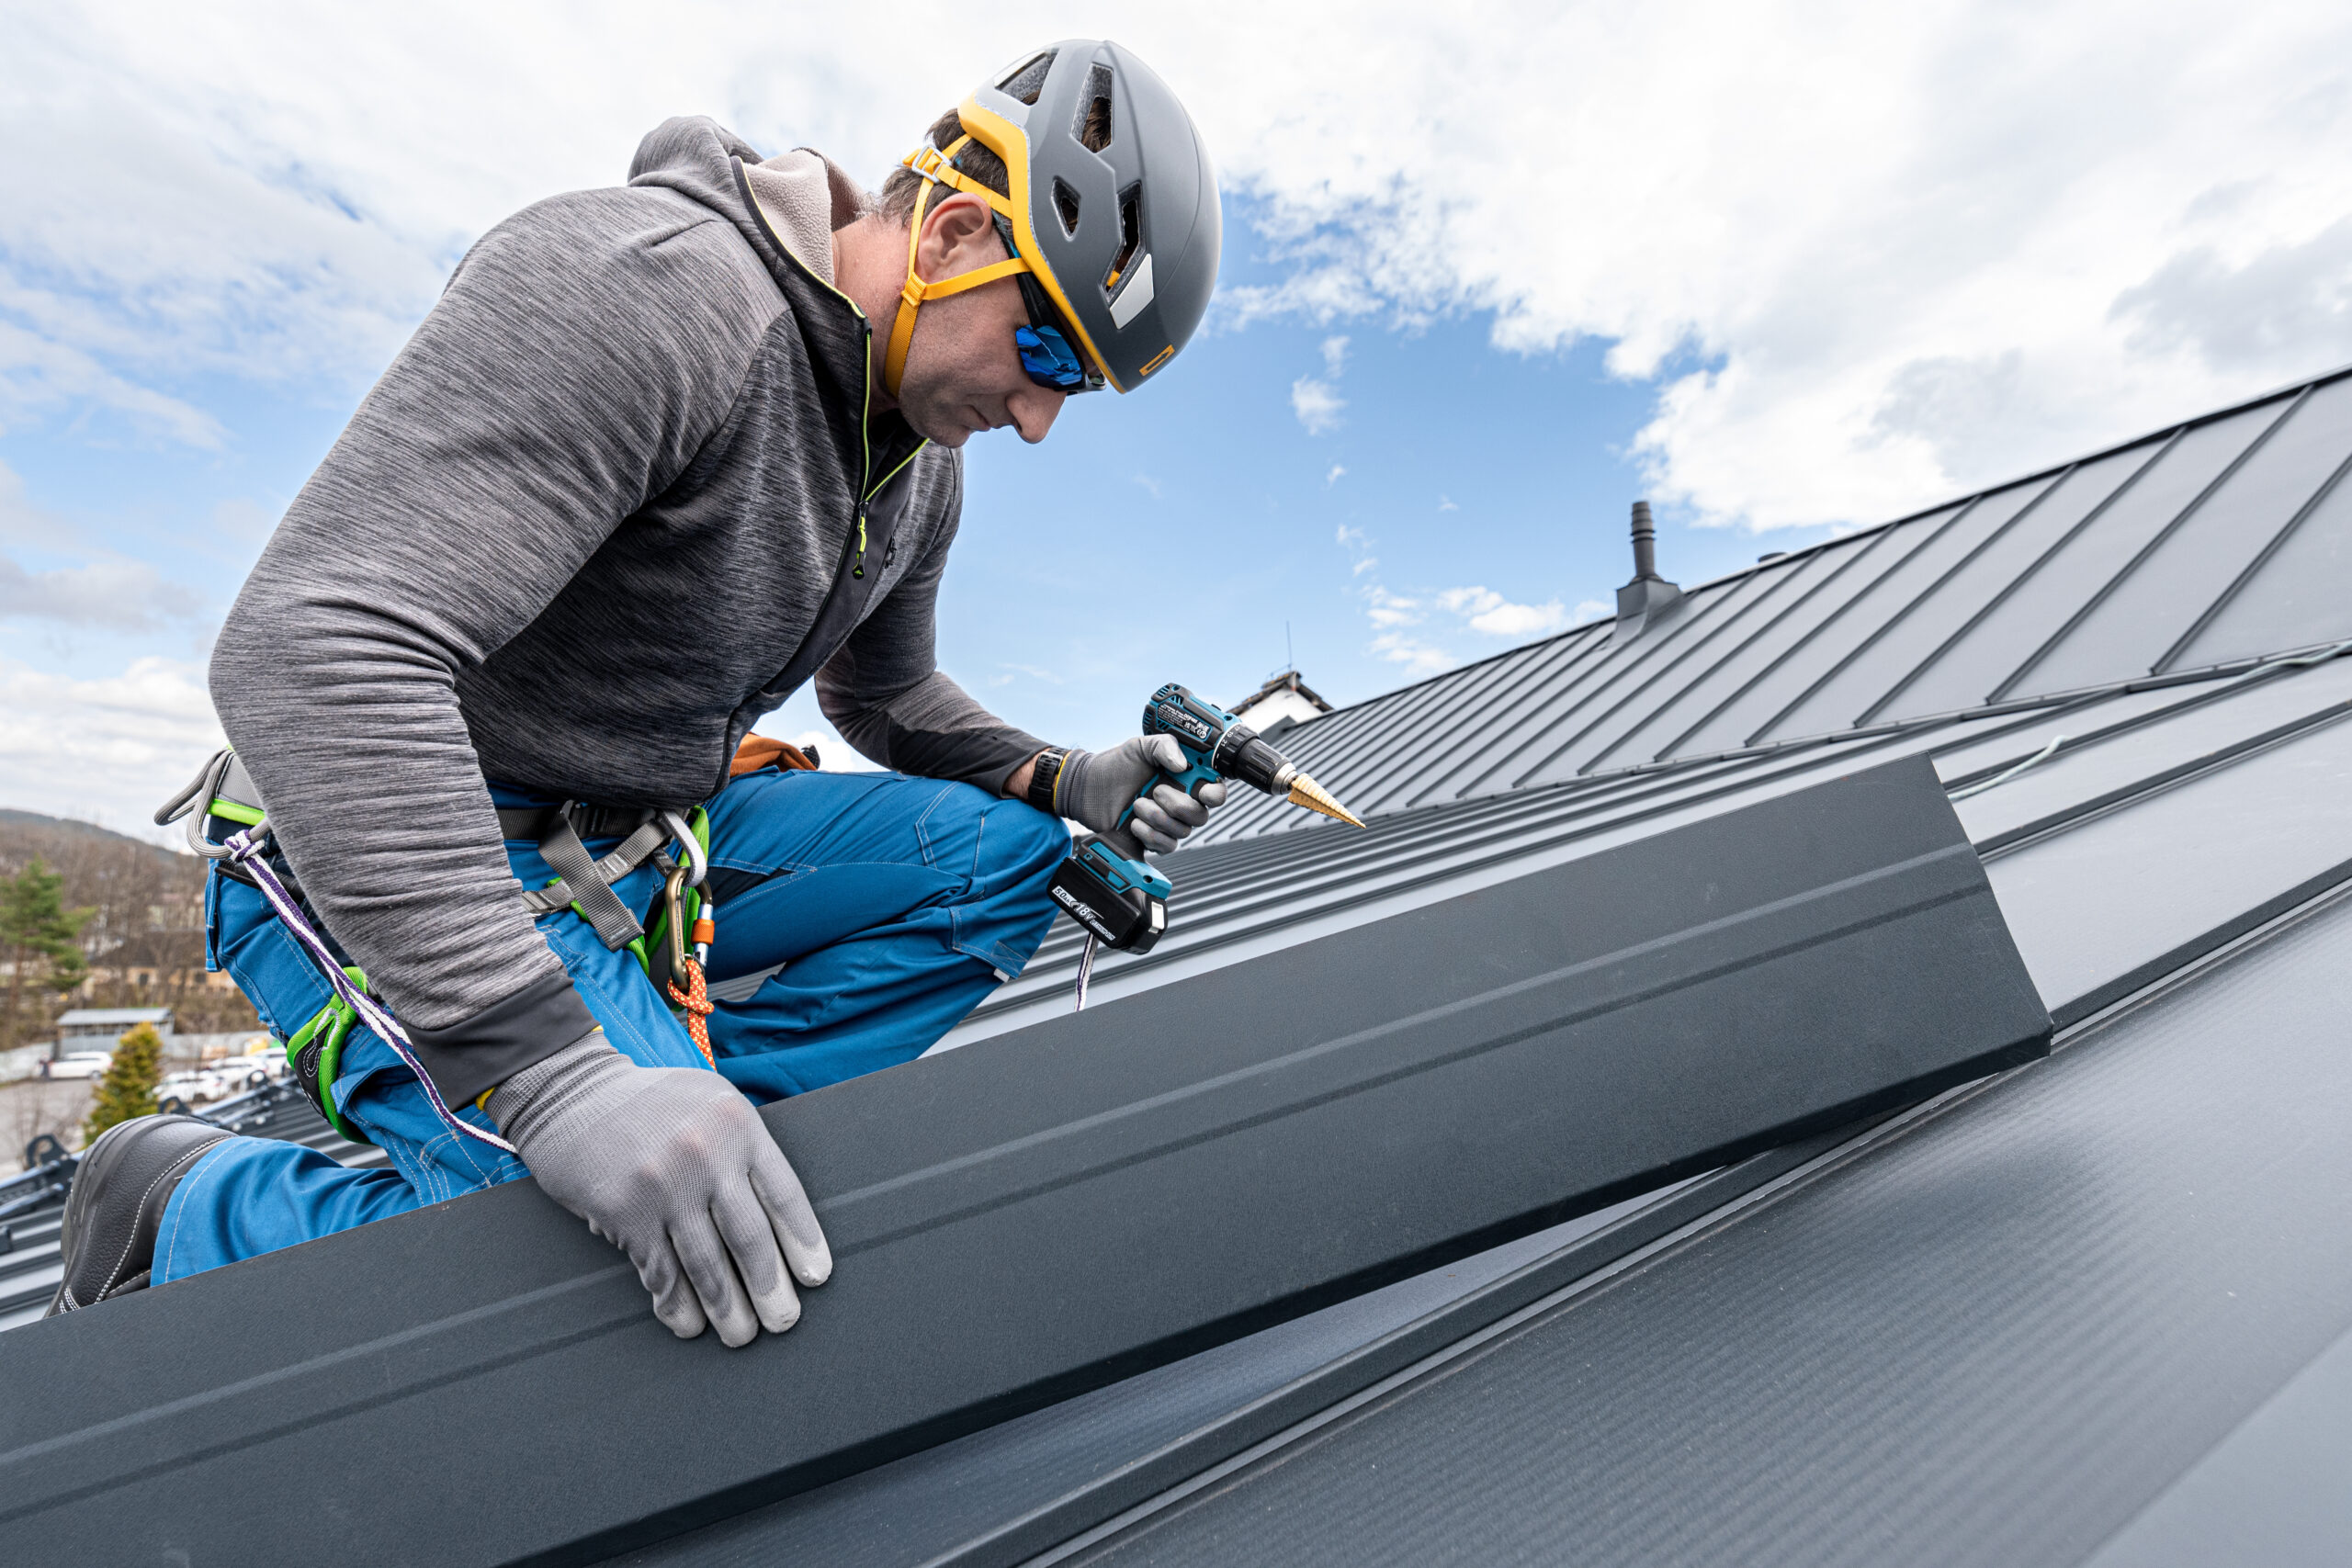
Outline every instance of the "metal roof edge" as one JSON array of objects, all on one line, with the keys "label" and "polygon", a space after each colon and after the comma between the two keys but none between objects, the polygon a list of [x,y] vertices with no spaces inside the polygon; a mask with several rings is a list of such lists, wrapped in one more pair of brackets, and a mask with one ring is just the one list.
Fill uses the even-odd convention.
[{"label": "metal roof edge", "polygon": [[[1824,550],[1866,538],[2029,483],[2049,480],[2068,470],[2229,417],[2273,400],[2352,377],[2352,364],[2346,364],[2054,463],[1920,507],[1901,515],[1781,553],[1696,584],[1685,591],[1690,595],[1724,587],[1762,570],[1788,569]],[[1530,641],[1333,708],[1298,725],[1301,731],[1320,721],[1363,709],[1524,651],[1612,626],[1605,616]]]}]

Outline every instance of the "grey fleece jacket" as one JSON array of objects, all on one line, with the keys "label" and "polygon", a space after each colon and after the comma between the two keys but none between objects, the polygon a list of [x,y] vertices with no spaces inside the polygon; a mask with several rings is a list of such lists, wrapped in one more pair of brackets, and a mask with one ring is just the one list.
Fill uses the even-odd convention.
[{"label": "grey fleece jacket", "polygon": [[288,511],[230,614],[210,663],[215,705],[314,909],[402,1020],[444,1095],[458,1103],[581,1037],[594,1021],[517,897],[485,779],[600,804],[686,807],[715,795],[748,728],[813,674],[826,716],[864,753],[889,768],[996,787],[1044,743],[987,714],[934,666],[934,602],[961,502],[960,455],[922,443],[894,412],[869,417],[869,323],[831,284],[830,230],[858,215],[865,198],[830,163],[805,152],[769,164],[708,118],[673,118],[645,138],[624,187],[569,193],[529,207],[483,236]]}]

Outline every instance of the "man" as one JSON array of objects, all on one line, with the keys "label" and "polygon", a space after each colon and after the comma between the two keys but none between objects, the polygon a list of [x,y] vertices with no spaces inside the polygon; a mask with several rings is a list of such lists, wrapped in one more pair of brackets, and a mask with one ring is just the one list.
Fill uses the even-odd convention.
[{"label": "man", "polygon": [[[549,198],[485,235],[288,513],[225,624],[212,660],[213,696],[235,749],[194,786],[192,830],[207,851],[266,814],[267,854],[215,869],[208,895],[210,956],[246,990],[335,1124],[382,1147],[389,1168],[351,1171],[311,1151],[167,1116],[123,1124],[87,1154],[67,1207],[63,1311],[526,1174],[631,1257],[665,1325],[735,1345],[788,1327],[831,1263],[808,1201],[752,1105],[912,1059],[1027,960],[1053,917],[1046,888],[1069,843],[1060,818],[1109,832],[1173,744],[1057,750],[989,715],[933,664],[933,604],[959,513],[964,440],[1002,426],[1041,441],[1068,395],[1156,376],[1195,330],[1214,286],[1221,228],[1213,169],[1182,106],[1133,55],[1110,43],[1071,39],[1021,61],[942,118],[875,202],[814,152],[765,161],[708,119],[672,119],[645,139],[625,186]],[[811,676],[829,720],[888,773],[819,773],[748,729]],[[1135,807],[1134,842],[1170,850],[1219,802],[1164,789]],[[358,1027],[300,939],[311,930],[399,1021]],[[715,903],[706,1002],[683,931]]]}]

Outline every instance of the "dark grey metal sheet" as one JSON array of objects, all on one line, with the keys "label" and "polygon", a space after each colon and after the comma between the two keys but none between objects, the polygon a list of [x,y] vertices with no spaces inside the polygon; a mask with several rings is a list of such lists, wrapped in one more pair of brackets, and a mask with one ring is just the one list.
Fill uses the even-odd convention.
[{"label": "dark grey metal sheet", "polygon": [[2335,660],[2311,669],[2289,669],[2200,693],[2196,687],[2171,688],[2168,708],[2103,739],[2096,739],[2091,714],[2053,716],[2020,737],[2023,741],[2075,736],[2057,755],[2001,784],[1957,803],[1973,842],[1989,851],[2034,825],[2106,797],[2112,792],[2205,760],[2216,760],[2290,727],[2325,718],[2352,702],[2352,660]]},{"label": "dark grey metal sheet", "polygon": [[1666,697],[1701,678],[1709,669],[1740,657],[1742,649],[1803,596],[1804,569],[1750,573],[1740,585],[1749,592],[1725,599],[1721,610],[1640,674],[1600,694],[1595,703],[1518,761],[1510,785],[1520,787],[1572,777],[1589,771],[1630,728],[1640,726]]},{"label": "dark grey metal sheet", "polygon": [[[1640,1197],[1184,1359],[740,1517],[612,1560],[626,1568],[729,1568],[786,1560],[844,1568],[910,1568],[947,1559],[958,1563],[1014,1562],[1028,1554],[1013,1539],[1040,1540],[1029,1517],[1090,1491],[1114,1493],[1113,1500],[1088,1499],[1076,1526],[1042,1533],[1045,1545],[1106,1519],[1157,1487],[1127,1492],[1125,1472],[1161,1459],[1168,1450],[1319,1373],[1430,1314],[1458,1303],[1545,1255],[1573,1246],[1659,1200],[1654,1193]],[[1208,1455],[1210,1464],[1249,1446],[1246,1434]]]},{"label": "dark grey metal sheet", "polygon": [[1623,765],[1655,760],[1799,643],[1871,581],[1862,565],[1873,551],[1886,550],[1898,530],[1881,530],[1866,537],[1849,539],[1762,569],[1784,571],[1791,579],[1775,616],[1724,656],[1648,705],[1648,711],[1600,761]]},{"label": "dark grey metal sheet", "polygon": [[[2174,522],[2276,423],[2291,400],[2284,399],[2188,428],[2097,516],[2021,586],[2016,602],[2025,616],[2014,628],[2032,660],[2019,659],[2018,672],[1992,690],[1996,698],[2071,689],[2097,681],[2118,680],[2146,672],[2144,666],[2111,662],[2104,673],[2064,685],[2045,677],[2037,660],[2046,662],[2061,643],[2073,641],[2073,630],[2133,565],[2141,551]],[[2199,604],[2177,613],[2177,632],[2185,631],[2205,606]],[[2085,660],[2080,649],[2070,667],[2080,670]]]},{"label": "dark grey metal sheet", "polygon": [[2199,953],[2352,874],[2352,722],[2338,721],[1989,859],[1987,871],[2038,985],[2062,1023],[2083,1016]]},{"label": "dark grey metal sheet", "polygon": [[2307,647],[2352,637],[2352,485],[2339,468],[2330,487],[2267,558],[2258,563],[2254,577],[2223,605],[2209,625],[2173,662],[2190,669],[2281,649]]},{"label": "dark grey metal sheet", "polygon": [[1969,624],[1942,648],[1930,666],[1916,673],[1903,693],[1896,711],[1903,716],[1958,711],[1982,705],[2016,670],[2019,662],[2076,608],[2078,589],[2050,567],[2071,536],[2111,502],[2162,449],[2163,442],[2152,441],[2082,463],[2058,480],[2012,542],[2033,547],[2031,558],[2014,561],[2015,577],[2008,584],[1989,584],[1983,606],[1972,614]]},{"label": "dark grey metal sheet", "polygon": [[[1484,705],[1462,705],[1447,712],[1446,723],[1430,759],[1398,802],[1399,810],[1469,794],[1490,759],[1515,745],[1525,706],[1548,687],[1569,678],[1573,670],[1608,656],[1608,627],[1598,626],[1577,635],[1571,657],[1529,663],[1510,684],[1498,687]],[[1570,639],[1557,639],[1565,652]]]},{"label": "dark grey metal sheet", "polygon": [[1178,1503],[1074,1561],[1125,1565],[1561,1563],[1911,1564],[2032,1568],[2079,1563],[2352,1327],[2352,1059],[2342,1032],[2352,1001],[2352,907],[2339,906],[2074,1046],[1543,1318]]},{"label": "dark grey metal sheet", "polygon": [[[2106,681],[2114,671],[2153,671],[2201,615],[2316,494],[2352,451],[2352,377],[2316,389],[2101,604],[2033,673],[2037,689],[2064,690]],[[2272,642],[2271,649],[2297,646],[2292,642]]]},{"label": "dark grey metal sheet", "polygon": [[[1368,832],[1341,826],[1183,851],[1165,863],[1177,889],[1170,904],[1170,932],[1149,954],[1101,953],[1089,997],[1125,998],[1237,959],[1270,953],[1437,900],[1490,886],[1812,784],[1905,751],[1905,748],[1849,741],[1766,763],[1709,765],[1576,787],[1517,793],[1375,820]],[[1070,1010],[1082,942],[1065,921],[1055,928],[1021,976],[979,1008],[933,1050],[947,1051]]]},{"label": "dark grey metal sheet", "polygon": [[[1457,733],[1473,716],[1497,730],[1513,728],[1518,716],[1510,694],[1530,689],[1526,659],[1493,660],[1493,667],[1455,680],[1431,683],[1419,705],[1399,708],[1383,719],[1385,735],[1412,734],[1425,738],[1422,744],[1407,746],[1375,742],[1362,754],[1333,759],[1334,773],[1344,772],[1355,792],[1379,813],[1397,808],[1431,773],[1445,769],[1448,758],[1467,740]],[[1590,663],[1607,656],[1605,632],[1597,626],[1563,641],[1591,647]],[[1266,796],[1261,807],[1277,814],[1289,808],[1283,803]]]},{"label": "dark grey metal sheet", "polygon": [[1983,542],[1905,614],[1894,621],[1865,655],[1841,672],[1818,700],[1826,712],[1844,714],[1839,724],[1877,716],[1880,705],[1951,640],[2039,553],[2033,512],[2053,491],[2064,476],[2050,476],[1992,493],[1980,505]]},{"label": "dark grey metal sheet", "polygon": [[2162,722],[2164,715],[2186,704],[2234,687],[2235,681],[2218,681],[2113,693],[2083,703],[2026,712],[1981,716],[1925,730],[1940,775],[1949,786],[1994,773],[2027,760],[2057,736],[2089,737],[2138,723]]},{"label": "dark grey metal sheet", "polygon": [[1747,666],[1738,685],[1681,735],[1660,744],[1660,755],[1689,756],[1738,748],[1877,627],[1894,602],[1877,593],[1880,585],[1905,567],[1911,556],[1928,545],[1960,509],[1949,506],[1928,515],[1895,525],[1870,539],[1855,542],[1868,551],[1819,596],[1821,602],[1790,629],[1798,635],[1759,643],[1759,654],[1774,641],[1786,644]]},{"label": "dark grey metal sheet", "polygon": [[1983,603],[1984,582],[1973,580],[1970,569],[1983,562],[2044,486],[2028,484],[1983,497],[1887,579],[1878,591],[1890,599],[1871,634],[1849,649],[1839,665],[1824,673],[1809,693],[1791,692],[1789,707],[1770,723],[1769,734],[1788,736],[1825,733],[1851,727]]},{"label": "dark grey metal sheet", "polygon": [[[1763,1147],[2025,1058],[2043,1048],[2047,1021],[1928,763],[1917,757],[976,1046],[779,1103],[764,1112],[810,1186],[841,1266],[793,1333],[737,1352],[673,1339],[652,1321],[628,1268],[524,1182],[377,1224],[0,1337],[0,1560],[131,1559],[181,1549],[194,1561],[314,1562],[320,1517],[336,1521],[338,1562],[501,1562],[607,1551],[711,1521],[1227,1340]],[[307,1508],[275,1506],[295,1473]]]},{"label": "dark grey metal sheet", "polygon": [[2089,1559],[2087,1568],[2211,1568],[2217,1564],[2260,1564],[2264,1568],[2339,1568],[2352,1558],[2352,1334],[2346,1334],[2323,1353]]},{"label": "dark grey metal sheet", "polygon": [[1479,772],[1464,775],[1457,791],[1468,795],[1519,787],[1562,740],[1607,706],[1612,698],[1667,668],[1783,578],[1781,572],[1751,572],[1691,592],[1666,622],[1651,626],[1630,643],[1613,643],[1578,682],[1528,705],[1510,739]]}]

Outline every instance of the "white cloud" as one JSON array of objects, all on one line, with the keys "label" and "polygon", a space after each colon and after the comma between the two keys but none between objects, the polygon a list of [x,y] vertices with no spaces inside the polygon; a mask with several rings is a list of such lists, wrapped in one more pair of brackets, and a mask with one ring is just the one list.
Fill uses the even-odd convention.
[{"label": "white cloud", "polygon": [[1613,616],[1615,610],[1614,604],[1600,600],[1585,600],[1579,602],[1571,612],[1571,623],[1580,625],[1598,618]]},{"label": "white cloud", "polygon": [[[2018,9],[1948,0],[1899,8],[1769,1],[1614,7],[1356,8],[1354,26],[1292,14],[1337,36],[1318,52],[1331,65],[1238,110],[1255,134],[1227,164],[1276,200],[1278,253],[1298,269],[1275,288],[1227,291],[1233,319],[1278,309],[1333,321],[1486,308],[1504,345],[1542,350],[1589,336],[1616,340],[1611,368],[1671,383],[1639,446],[1658,498],[1690,504],[1704,519],[1770,525],[1875,519],[2351,358],[2352,164],[2341,155],[2352,129],[2352,10],[2307,1],[2248,8],[2203,0],[2153,9],[2104,0]],[[1674,113],[1657,113],[1657,84],[1671,81]],[[1374,113],[1390,133],[1360,136]]]},{"label": "white cloud", "polygon": [[[1303,376],[1292,384],[1291,400],[1295,413],[1310,434],[1322,435],[1336,430],[1345,423],[1342,415],[1347,404],[1333,386],[1343,373],[1351,340],[1346,334],[1325,337],[1319,348],[1324,364],[1324,377]],[[1335,464],[1326,480],[1328,486],[1347,470]]]},{"label": "white cloud", "polygon": [[33,619],[75,626],[135,631],[154,629],[169,620],[193,617],[200,603],[192,592],[164,580],[150,563],[112,558],[75,567],[30,571],[8,556],[0,555],[0,619]]},{"label": "white cloud", "polygon": [[1348,470],[1344,466],[1334,464],[1327,473],[1325,481],[1327,488],[1337,483],[1338,479],[1345,476]]},{"label": "white cloud", "polygon": [[1442,494],[1439,498],[1437,511],[1442,513],[1460,510],[1458,504],[1452,502],[1449,497]]},{"label": "white cloud", "polygon": [[1479,585],[1444,590],[1433,596],[1441,608],[1464,618],[1470,629],[1484,635],[1524,640],[1556,630],[1567,623],[1567,612],[1557,598],[1540,605],[1511,603],[1497,592]]},{"label": "white cloud", "polygon": [[1367,605],[1367,615],[1374,627],[1390,628],[1420,623],[1425,617],[1425,608],[1419,601],[1392,593],[1376,582],[1363,587],[1363,594]]},{"label": "white cloud", "polygon": [[[31,570],[5,551],[0,551],[0,620],[31,620],[67,626],[141,632],[195,616],[201,606],[198,597],[186,587],[168,581],[149,563],[109,556],[74,565]],[[74,529],[29,503],[19,477],[6,463],[0,463],[0,540],[53,554],[86,555]]]},{"label": "white cloud", "polygon": [[1301,377],[1291,385],[1291,402],[1297,418],[1309,434],[1318,435],[1328,434],[1340,426],[1346,403],[1328,382],[1312,377]]},{"label": "white cloud", "polygon": [[81,680],[0,661],[0,803],[52,815],[96,820],[116,829],[159,839],[151,814],[223,741],[198,665],[159,658],[142,658],[116,676]]},{"label": "white cloud", "polygon": [[[1504,347],[1544,352],[1589,335],[1614,341],[1613,369],[1670,383],[1638,446],[1657,499],[1760,525],[1873,519],[2352,357],[2352,8],[2302,0],[2264,6],[2080,0],[2024,9],[1951,0],[1893,8],[1849,0],[1669,0],[1645,6],[1213,6],[1123,17],[1119,32],[1192,104],[1232,189],[1254,196],[1270,232],[1235,236],[1234,254],[1271,254],[1278,282],[1226,290],[1222,320],[1287,310],[1337,326],[1491,310]],[[0,139],[40,152],[0,165],[0,422],[73,403],[101,409],[142,439],[218,440],[175,388],[203,373],[365,379],[421,311],[469,238],[526,200],[618,177],[639,134],[673,112],[713,112],[765,149],[818,144],[873,179],[1013,40],[1086,28],[1066,6],[796,9],[681,0],[662,13],[669,34],[729,39],[725,51],[648,50],[639,13],[526,1],[287,11],[249,0],[191,8],[152,2],[96,8],[16,6],[0,22]],[[1293,389],[1301,423],[1337,420],[1339,349]]]},{"label": "white cloud", "polygon": [[1458,661],[1443,649],[1398,633],[1381,634],[1373,640],[1372,649],[1378,657],[1402,666],[1407,678],[1415,679],[1442,672],[1453,667]]}]

